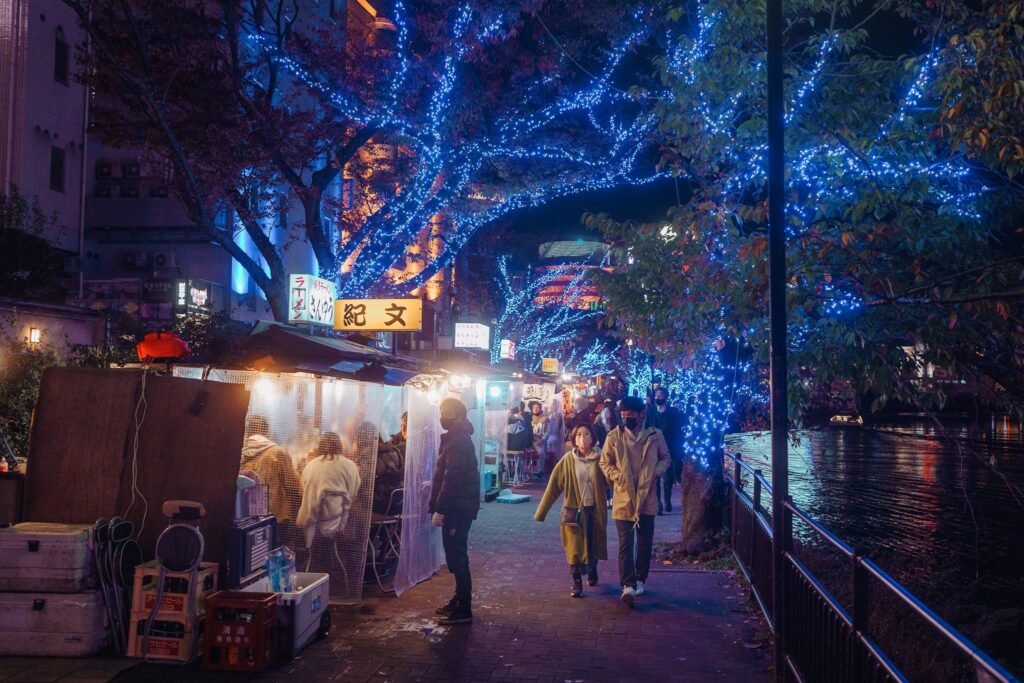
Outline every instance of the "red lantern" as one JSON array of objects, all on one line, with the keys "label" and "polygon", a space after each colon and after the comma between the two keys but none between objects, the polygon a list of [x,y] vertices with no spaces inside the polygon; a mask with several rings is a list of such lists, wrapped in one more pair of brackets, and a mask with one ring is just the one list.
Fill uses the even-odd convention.
[{"label": "red lantern", "polygon": [[175,332],[152,332],[146,334],[143,341],[137,344],[137,353],[140,361],[160,359],[182,358],[190,354],[191,350],[185,341],[180,338]]}]

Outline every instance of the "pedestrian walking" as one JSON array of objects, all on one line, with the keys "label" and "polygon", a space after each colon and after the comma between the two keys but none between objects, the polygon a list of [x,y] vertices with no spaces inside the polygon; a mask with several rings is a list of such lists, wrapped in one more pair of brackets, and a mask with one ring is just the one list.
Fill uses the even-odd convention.
[{"label": "pedestrian walking", "polygon": [[570,434],[574,445],[559,461],[553,470],[545,492],[534,515],[536,521],[543,522],[558,498],[564,494],[560,533],[572,579],[571,597],[583,597],[582,574],[586,572],[588,585],[595,586],[598,582],[597,562],[607,559],[607,509],[605,503],[606,480],[599,464],[600,456],[592,428],[586,424],[580,424]]},{"label": "pedestrian walking", "polygon": [[647,408],[645,415],[645,427],[653,427],[661,431],[668,446],[672,464],[661,478],[661,486],[656,486],[658,502],[658,514],[672,511],[671,500],[673,485],[679,483],[683,462],[683,437],[685,426],[684,417],[679,409],[668,404],[669,393],[666,387],[657,387],[653,395],[653,408]]},{"label": "pedestrian walking", "polygon": [[475,449],[471,439],[474,430],[467,418],[467,409],[461,401],[448,397],[440,403],[440,425],[445,431],[440,438],[440,447],[433,478],[428,510],[432,515],[432,525],[442,527],[443,547],[448,568],[455,578],[455,594],[448,603],[435,611],[443,617],[438,623],[447,625],[472,622],[472,585],[468,553],[468,535],[472,522],[476,519],[479,508],[480,482]]},{"label": "pedestrian walking", "polygon": [[619,567],[622,601],[631,606],[637,596],[644,594],[653,551],[654,520],[657,513],[657,498],[655,490],[659,479],[670,466],[671,460],[666,442],[660,431],[654,428],[643,428],[645,403],[639,397],[625,397],[621,403],[622,424],[607,435],[600,462],[601,469],[613,488],[612,513],[619,539]]},{"label": "pedestrian walking", "polygon": [[547,445],[550,434],[550,420],[544,413],[542,404],[538,401],[531,401],[530,406],[531,417],[530,422],[533,443],[534,457],[531,461],[528,475],[540,475],[544,471]]}]

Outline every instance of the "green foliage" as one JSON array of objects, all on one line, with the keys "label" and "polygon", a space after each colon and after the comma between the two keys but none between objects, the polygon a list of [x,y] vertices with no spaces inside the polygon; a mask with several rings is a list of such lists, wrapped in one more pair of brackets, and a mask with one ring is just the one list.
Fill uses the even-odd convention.
[{"label": "green foliage", "polygon": [[[1023,414],[1024,369],[1013,351],[1024,343],[1024,325],[1019,316],[1024,255],[1011,239],[1007,192],[991,191],[973,200],[942,200],[970,187],[975,178],[917,172],[887,175],[883,165],[931,169],[958,162],[955,152],[929,138],[940,122],[935,87],[926,87],[921,103],[894,117],[925,61],[921,57],[897,58],[878,56],[863,21],[865,13],[880,12],[882,22],[892,4],[804,0],[787,3],[786,101],[792,103],[815,70],[824,40],[836,41],[816,85],[807,89],[804,107],[791,107],[786,129],[789,239],[787,254],[792,417],[798,420],[827,387],[842,385],[877,409],[896,398],[928,410],[941,407],[947,399],[945,387],[918,371],[930,367],[939,375],[968,381],[980,401]],[[767,211],[765,175],[751,172],[765,163],[755,152],[766,144],[763,4],[721,0],[704,4],[707,16],[729,17],[715,24],[712,37],[685,70],[671,69],[668,58],[657,61],[661,82],[672,91],[659,104],[662,165],[690,186],[690,194],[658,224],[621,224],[607,216],[589,216],[586,221],[630,255],[633,264],[601,278],[610,313],[622,334],[639,340],[666,365],[690,365],[711,339],[743,337],[756,349],[758,360],[767,364]],[[939,25],[924,6],[902,7],[926,31]],[[810,157],[821,183],[809,182],[795,164]],[[819,150],[843,150],[832,157]]]},{"label": "green foliage", "polygon": [[45,369],[56,366],[95,367],[107,367],[112,363],[120,363],[135,360],[129,350],[120,351],[91,346],[69,345],[66,340],[49,341],[33,344],[16,333],[19,328],[16,310],[13,314],[0,317],[0,436],[4,437],[15,454],[22,457],[27,456],[29,434],[33,412],[38,399],[41,379]]},{"label": "green foliage", "polygon": [[969,3],[953,3],[955,34],[950,37],[943,53],[945,72],[942,87],[941,133],[947,137],[951,145],[978,159],[1012,179],[1024,171],[1024,0],[985,2],[980,10],[973,10]]}]

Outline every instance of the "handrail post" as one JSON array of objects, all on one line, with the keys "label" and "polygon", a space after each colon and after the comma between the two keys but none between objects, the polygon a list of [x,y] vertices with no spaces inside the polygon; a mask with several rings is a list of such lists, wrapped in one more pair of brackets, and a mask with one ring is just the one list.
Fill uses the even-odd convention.
[{"label": "handrail post", "polygon": [[867,655],[865,651],[864,640],[869,637],[869,597],[868,574],[859,550],[855,549],[851,557],[853,581],[852,611],[853,631],[853,641],[850,652],[852,659],[851,668],[855,676],[855,680],[866,680],[867,670]]},{"label": "handrail post", "polygon": [[741,483],[741,467],[740,462],[742,458],[741,453],[735,453],[733,459],[733,484],[731,494],[731,506],[730,515],[731,519],[730,532],[730,543],[735,548],[736,534],[736,524],[737,520],[739,499],[738,494]]},{"label": "handrail post", "polygon": [[757,469],[754,471],[753,484],[750,535],[749,544],[749,556],[752,567],[756,561],[756,544],[758,520],[757,516],[760,509],[760,504],[762,495],[761,474],[761,470]]}]

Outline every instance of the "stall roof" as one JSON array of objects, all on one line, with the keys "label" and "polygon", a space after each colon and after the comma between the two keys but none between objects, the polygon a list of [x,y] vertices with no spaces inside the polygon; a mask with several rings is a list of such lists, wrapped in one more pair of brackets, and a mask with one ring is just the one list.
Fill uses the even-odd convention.
[{"label": "stall roof", "polygon": [[417,359],[400,355],[393,355],[339,338],[314,336],[296,328],[277,323],[261,322],[239,344],[242,360],[254,364],[258,359],[271,358],[271,364],[265,368],[278,371],[301,371],[324,375],[350,378],[393,385],[401,385],[417,375],[437,371]]}]

